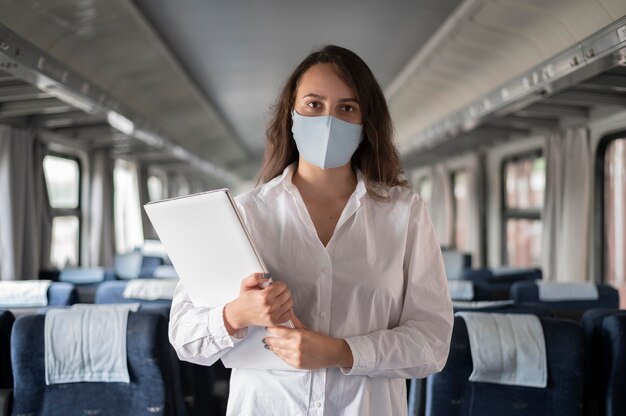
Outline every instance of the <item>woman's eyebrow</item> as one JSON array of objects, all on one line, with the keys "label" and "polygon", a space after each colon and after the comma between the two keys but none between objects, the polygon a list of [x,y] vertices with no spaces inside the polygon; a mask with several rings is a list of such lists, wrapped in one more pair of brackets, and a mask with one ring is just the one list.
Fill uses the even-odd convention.
[{"label": "woman's eyebrow", "polygon": [[[325,100],[328,98],[327,97],[317,94],[313,93],[309,93],[302,98],[305,98],[309,97],[316,98],[321,100]],[[355,98],[349,97],[351,98],[344,98],[338,99],[338,102],[353,102],[358,103],[358,100]]]},{"label": "woman's eyebrow", "polygon": [[309,93],[302,98],[312,97],[315,98],[322,100],[326,100],[326,97],[318,94],[313,93]]}]

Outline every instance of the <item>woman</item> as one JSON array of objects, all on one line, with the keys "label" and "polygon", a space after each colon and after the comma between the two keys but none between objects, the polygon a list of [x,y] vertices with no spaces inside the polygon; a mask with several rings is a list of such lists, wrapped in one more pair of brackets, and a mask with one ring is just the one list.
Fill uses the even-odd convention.
[{"label": "woman", "polygon": [[[265,276],[257,273],[243,280],[239,297],[226,305],[214,308],[195,308],[181,284],[176,291],[171,311],[170,338],[181,359],[209,365],[244,338],[250,325],[266,326],[265,346],[293,367],[311,370],[302,372],[232,369],[228,413],[252,415],[406,415],[406,378],[421,378],[441,370],[447,360],[452,324],[452,312],[440,249],[425,205],[401,177],[399,158],[392,139],[392,124],[383,94],[368,66],[354,53],[336,46],[327,46],[312,53],[296,68],[279,96],[267,134],[268,143],[262,177],[265,184],[237,198],[237,202],[271,275],[277,282],[261,290]],[[290,318],[295,324],[295,330],[278,325]]]}]

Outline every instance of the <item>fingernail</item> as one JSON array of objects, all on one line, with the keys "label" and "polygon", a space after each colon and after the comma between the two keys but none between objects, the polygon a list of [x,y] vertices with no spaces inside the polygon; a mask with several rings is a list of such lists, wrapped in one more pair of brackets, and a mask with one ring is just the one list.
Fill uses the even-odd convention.
[{"label": "fingernail", "polygon": [[270,273],[264,273],[260,276],[265,279],[269,279],[271,277]]},{"label": "fingernail", "polygon": [[264,331],[268,331],[268,327],[263,328],[266,330]]},{"label": "fingernail", "polygon": [[264,345],[264,348],[269,350],[269,345]]},{"label": "fingernail", "polygon": [[261,340],[264,345],[267,345],[265,339],[263,339]]}]

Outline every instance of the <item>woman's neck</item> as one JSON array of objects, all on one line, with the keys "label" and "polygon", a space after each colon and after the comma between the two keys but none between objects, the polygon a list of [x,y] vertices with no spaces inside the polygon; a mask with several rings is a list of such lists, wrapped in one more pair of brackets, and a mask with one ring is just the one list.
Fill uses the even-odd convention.
[{"label": "woman's neck", "polygon": [[339,168],[323,169],[306,162],[301,157],[293,176],[292,181],[299,191],[303,198],[320,202],[330,202],[349,198],[356,188],[357,183],[357,179],[355,174],[352,170],[350,163]]}]

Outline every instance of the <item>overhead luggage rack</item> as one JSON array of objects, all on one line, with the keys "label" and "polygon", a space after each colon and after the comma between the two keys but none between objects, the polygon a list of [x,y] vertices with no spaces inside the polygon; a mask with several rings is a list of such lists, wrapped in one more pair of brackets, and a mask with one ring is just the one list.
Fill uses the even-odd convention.
[{"label": "overhead luggage rack", "polygon": [[89,140],[77,140],[71,145],[91,149],[102,147],[111,147],[125,153],[159,155],[160,160],[181,161],[204,173],[211,175],[228,186],[236,186],[241,180],[238,176],[200,157],[164,135],[154,123],[144,119],[116,100],[101,88],[70,69],[64,64],[19,36],[0,23],[0,123],[25,124],[39,127],[41,136],[58,139],[61,143],[70,137]]},{"label": "overhead luggage rack", "polygon": [[623,93],[626,89],[626,16],[550,59],[545,61],[422,131],[405,153],[405,161],[413,167],[433,162],[439,158],[522,137],[526,137],[533,132],[554,130],[564,123],[583,122],[588,120],[590,109],[599,106],[626,107],[626,97]]}]

